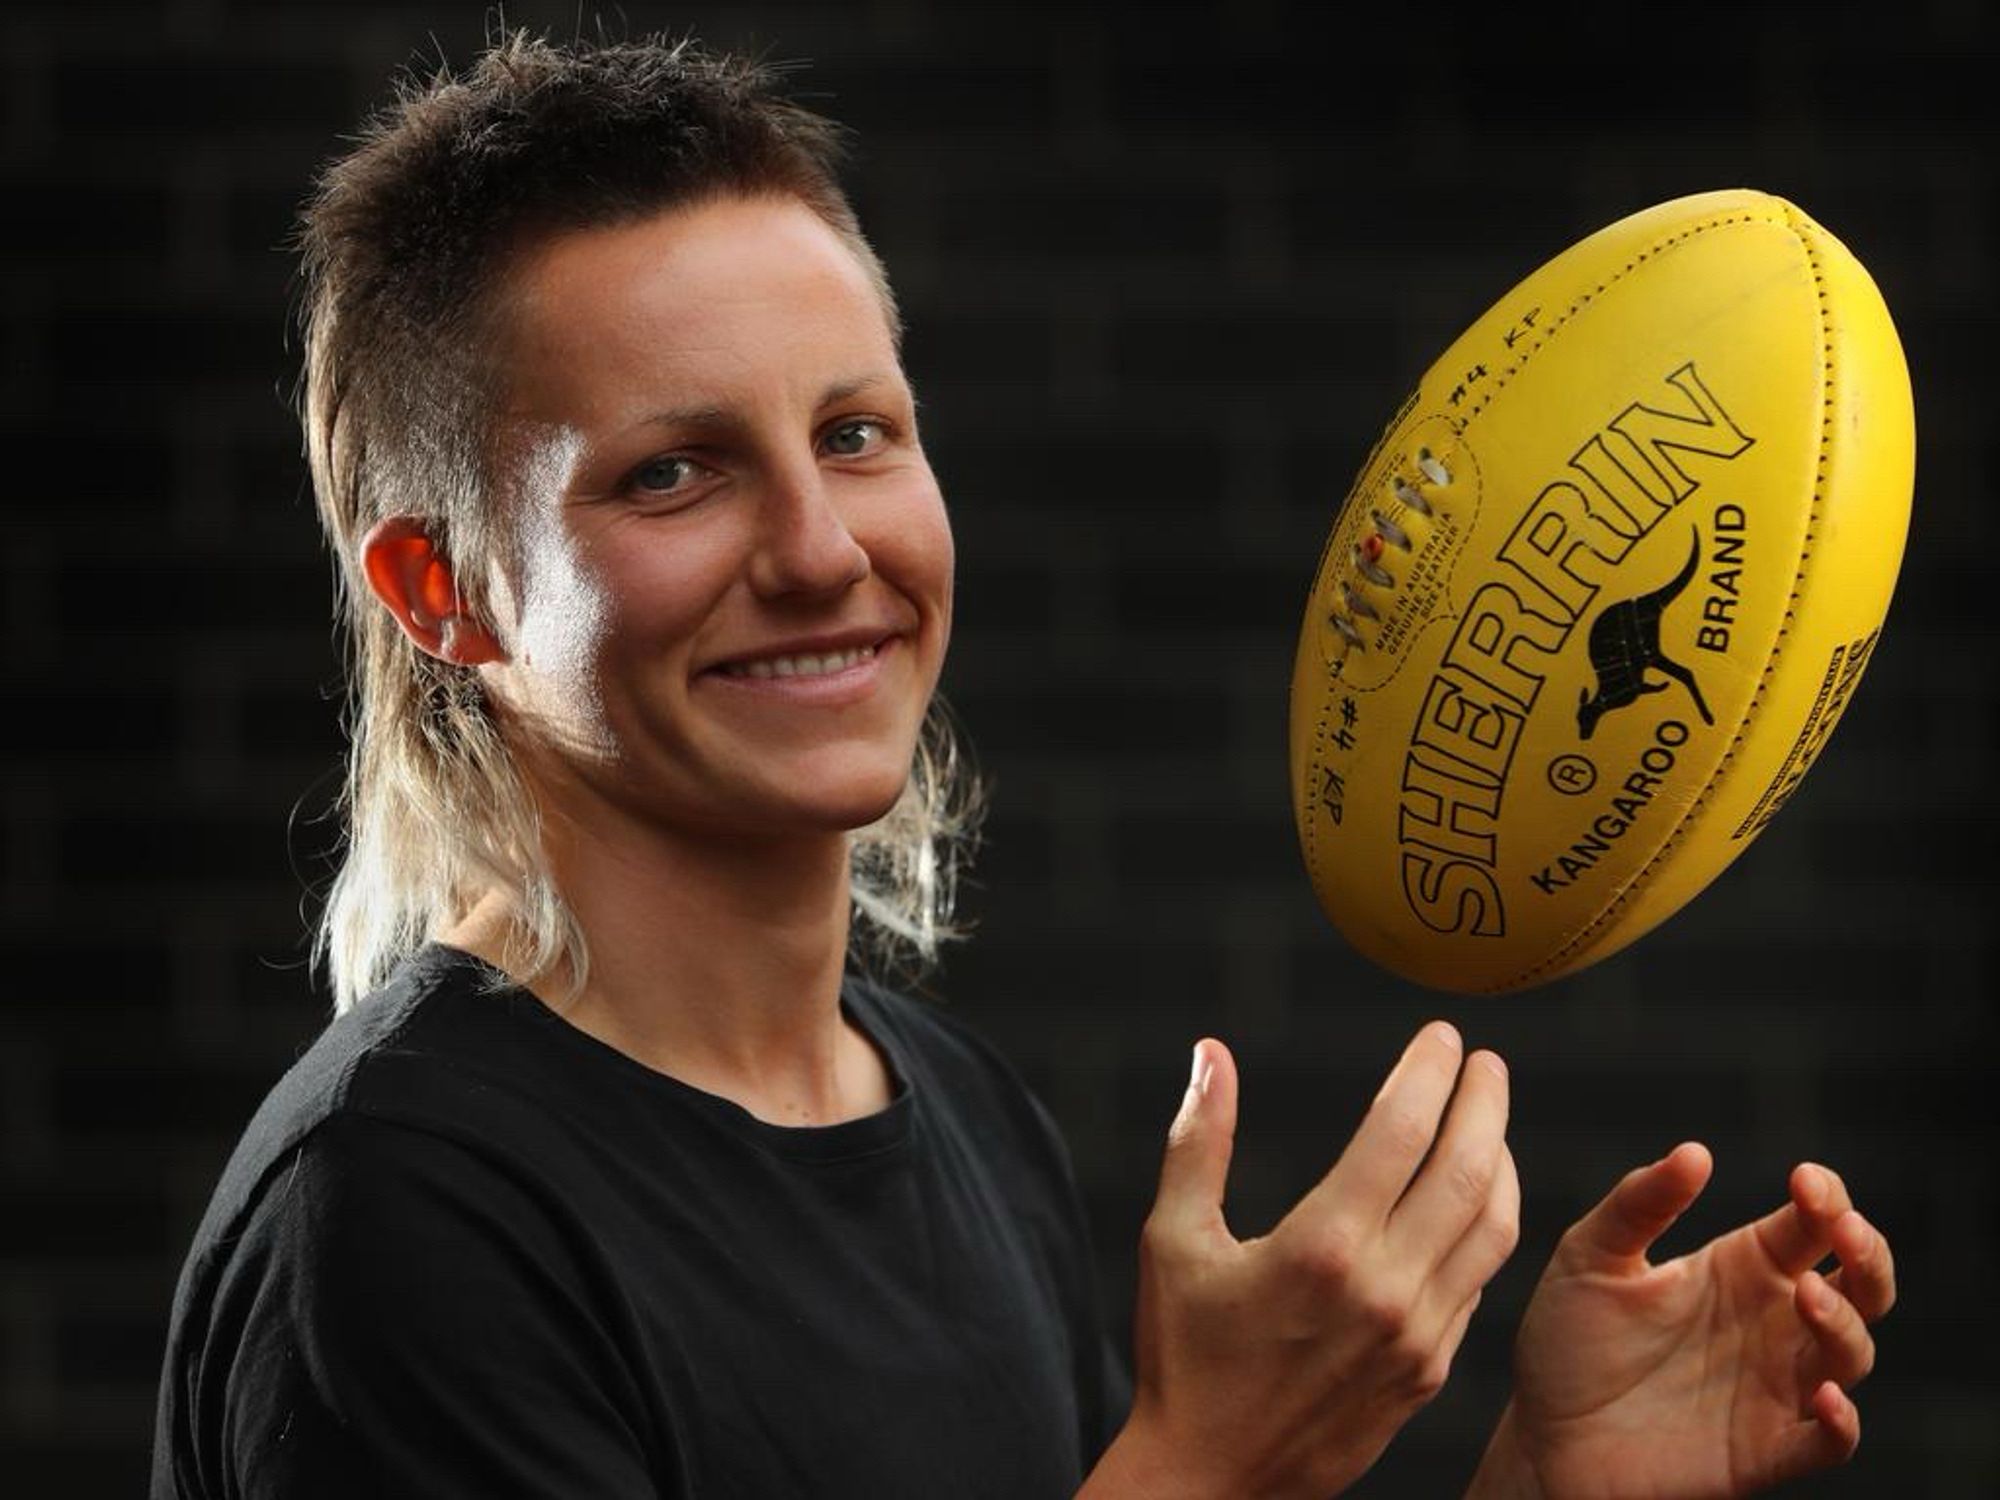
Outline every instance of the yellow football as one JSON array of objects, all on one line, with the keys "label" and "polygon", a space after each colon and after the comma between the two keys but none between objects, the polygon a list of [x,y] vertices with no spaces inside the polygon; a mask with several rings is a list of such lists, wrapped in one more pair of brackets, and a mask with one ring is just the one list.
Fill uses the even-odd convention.
[{"label": "yellow football", "polygon": [[1609,225],[1537,269],[1458,339],[1421,379],[1366,460],[1324,547],[1301,631],[1291,691],[1290,760],[1295,821],[1317,898],[1360,952],[1415,982],[1468,993],[1519,990],[1611,955],[1680,909],[1744,849],[1794,792],[1850,699],[1885,617],[1908,530],[1914,463],[1913,400],[1902,350],[1880,292],[1852,253],[1788,201],[1735,189],[1672,200]]}]

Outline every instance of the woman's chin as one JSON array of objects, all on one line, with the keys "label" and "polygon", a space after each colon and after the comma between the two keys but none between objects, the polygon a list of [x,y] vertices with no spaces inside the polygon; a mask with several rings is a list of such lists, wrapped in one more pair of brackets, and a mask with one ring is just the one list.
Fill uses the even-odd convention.
[{"label": "woman's chin", "polygon": [[885,819],[895,808],[908,782],[907,772],[897,775],[804,778],[763,801],[762,807],[742,807],[740,820],[776,837],[842,834],[860,831]]},{"label": "woman's chin", "polygon": [[858,832],[880,822],[889,816],[898,805],[907,782],[906,777],[890,786],[875,788],[869,795],[856,797],[848,801],[835,820],[837,826],[845,831]]},{"label": "woman's chin", "polygon": [[789,780],[803,819],[815,826],[846,831],[858,830],[880,821],[894,809],[910,780],[911,757],[907,754],[897,756],[865,757],[841,757],[836,763],[809,770],[801,768],[798,775]]}]

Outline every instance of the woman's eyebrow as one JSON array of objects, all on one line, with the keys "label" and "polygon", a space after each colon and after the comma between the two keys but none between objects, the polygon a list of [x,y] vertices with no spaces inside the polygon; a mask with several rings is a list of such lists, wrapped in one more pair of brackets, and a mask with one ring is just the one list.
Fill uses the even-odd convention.
[{"label": "woman's eyebrow", "polygon": [[654,413],[634,422],[629,430],[645,427],[677,426],[714,427],[731,425],[735,420],[727,409],[711,404],[691,404]]},{"label": "woman's eyebrow", "polygon": [[[741,425],[740,417],[725,407],[706,402],[696,402],[651,414],[632,424],[633,428],[686,426],[701,428],[733,428]],[[885,372],[874,372],[837,381],[825,388],[817,403],[816,410],[840,403],[876,387],[892,384],[894,376]]]},{"label": "woman's eyebrow", "polygon": [[894,376],[886,372],[876,372],[836,382],[828,387],[822,395],[818,404],[820,408],[839,403],[877,387],[893,384]]}]

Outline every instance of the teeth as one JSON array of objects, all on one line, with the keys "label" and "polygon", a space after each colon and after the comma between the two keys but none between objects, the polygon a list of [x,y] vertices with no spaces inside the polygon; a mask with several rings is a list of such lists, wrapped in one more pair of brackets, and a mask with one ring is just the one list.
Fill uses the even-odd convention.
[{"label": "teeth", "polygon": [[873,658],[876,652],[871,645],[823,655],[806,654],[727,664],[724,670],[729,675],[757,678],[818,676],[846,669]]}]

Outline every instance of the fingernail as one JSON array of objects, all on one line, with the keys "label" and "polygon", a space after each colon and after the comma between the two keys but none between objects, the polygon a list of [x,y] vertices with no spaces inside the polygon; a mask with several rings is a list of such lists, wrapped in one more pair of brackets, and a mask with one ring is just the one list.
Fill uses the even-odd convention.
[{"label": "fingernail", "polygon": [[1194,1049],[1189,1088],[1197,1097],[1206,1098],[1213,1075],[1213,1062],[1197,1042]]},{"label": "fingernail", "polygon": [[1436,1021],[1429,1027],[1432,1037],[1451,1049],[1458,1050],[1462,1045],[1461,1038],[1456,1028],[1446,1021]]},{"label": "fingernail", "polygon": [[1170,1145],[1183,1141],[1195,1128],[1208,1083],[1209,1072],[1203,1063],[1200,1049],[1197,1044],[1190,1080],[1174,1119],[1169,1128],[1168,1137]]},{"label": "fingernail", "polygon": [[1508,1075],[1508,1070],[1504,1061],[1498,1054],[1490,1052],[1483,1052],[1479,1055],[1486,1067],[1499,1077],[1505,1079]]},{"label": "fingernail", "polygon": [[1809,1298],[1812,1306],[1821,1314],[1831,1313],[1836,1305],[1836,1295],[1828,1282],[1821,1278],[1809,1289]]}]

